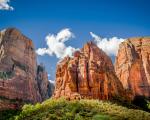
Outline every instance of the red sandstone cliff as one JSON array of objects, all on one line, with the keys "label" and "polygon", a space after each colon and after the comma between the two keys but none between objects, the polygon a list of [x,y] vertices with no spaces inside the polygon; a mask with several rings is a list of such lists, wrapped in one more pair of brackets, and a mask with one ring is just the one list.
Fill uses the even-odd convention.
[{"label": "red sandstone cliff", "polygon": [[62,96],[66,97],[68,99],[92,98],[95,99],[110,99],[116,96],[122,96],[124,93],[123,87],[121,83],[117,78],[115,74],[114,68],[110,58],[100,49],[94,44],[94,43],[90,42],[86,44],[85,44],[83,48],[79,51],[75,52],[73,57],[72,58],[68,57],[64,58],[59,64],[58,62],[56,73],[56,83],[55,90],[53,96],[54,98],[58,98]]},{"label": "red sandstone cliff", "polygon": [[132,38],[125,41],[121,44],[120,45],[117,57],[116,56],[115,66],[115,70],[118,77],[126,90],[133,94],[132,98],[134,98],[136,96],[141,96],[150,97],[150,37],[143,37],[139,38]]},{"label": "red sandstone cliff", "polygon": [[[40,82],[41,84],[46,83],[47,86],[48,84],[48,80],[46,77],[45,71],[41,72],[37,74],[37,68],[36,55],[32,41],[28,38],[23,35],[16,29],[11,28],[0,32],[0,109],[3,108],[17,108],[21,103],[28,102],[32,103],[39,102],[40,102],[48,97],[46,95],[46,97],[42,94],[43,95],[39,94],[42,93],[47,94],[48,89],[46,88],[42,88],[46,86],[43,86],[39,85],[39,79],[41,80]],[[43,91],[38,91],[41,90]]]}]

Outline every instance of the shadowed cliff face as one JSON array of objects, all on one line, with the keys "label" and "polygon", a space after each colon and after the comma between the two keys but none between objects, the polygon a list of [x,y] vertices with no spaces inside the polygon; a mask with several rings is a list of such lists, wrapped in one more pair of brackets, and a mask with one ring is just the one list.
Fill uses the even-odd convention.
[{"label": "shadowed cliff face", "polygon": [[[14,106],[14,108],[18,106],[19,102],[29,102],[31,103],[40,102],[44,99],[48,97],[46,95],[46,97],[40,94],[42,92],[38,90],[43,90],[42,86],[38,86],[39,74],[37,76],[37,68],[36,55],[32,41],[28,38],[23,35],[16,29],[7,29],[7,30],[0,32],[0,96],[2,100],[1,102],[5,102],[11,103],[12,100],[13,100],[16,105],[13,104],[12,107]],[[45,71],[43,71],[41,79],[41,83],[46,81],[48,85],[47,75]],[[47,91],[46,87],[43,92],[47,92]],[[8,103],[8,108],[11,107],[11,104],[9,105]],[[0,109],[1,107],[3,105],[0,105]]]},{"label": "shadowed cliff face", "polygon": [[122,96],[124,93],[123,87],[121,83],[117,78],[115,74],[113,65],[110,58],[100,49],[94,44],[94,43],[90,42],[86,44],[85,44],[83,48],[79,51],[75,52],[73,58],[67,57],[63,60],[57,65],[56,78],[56,84],[54,93],[53,97],[56,98],[60,98],[58,97],[64,96],[69,99],[91,98],[96,99],[111,99],[115,96]]},{"label": "shadowed cliff face", "polygon": [[37,81],[40,94],[42,98],[42,101],[45,101],[43,100],[50,98],[48,97],[52,96],[53,91],[54,89],[54,85],[48,81],[48,75],[46,71],[45,72],[45,67],[42,65],[38,65],[37,70]]},{"label": "shadowed cliff face", "polygon": [[141,96],[150,97],[150,37],[145,37],[141,38],[133,38],[129,39],[121,44],[119,48],[118,54],[116,58],[115,65],[115,70],[118,77],[126,90],[133,94],[132,97],[133,98],[136,96]]}]

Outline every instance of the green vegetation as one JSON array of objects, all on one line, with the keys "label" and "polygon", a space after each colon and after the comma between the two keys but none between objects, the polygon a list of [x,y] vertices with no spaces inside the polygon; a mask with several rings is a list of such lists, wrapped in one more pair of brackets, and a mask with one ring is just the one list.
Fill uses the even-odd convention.
[{"label": "green vegetation", "polygon": [[150,101],[147,101],[147,107],[150,111]]},{"label": "green vegetation", "polygon": [[12,72],[11,71],[7,72],[0,71],[0,78],[3,79],[8,79],[12,77]]},{"label": "green vegetation", "polygon": [[143,110],[149,112],[150,112],[150,98],[147,98],[143,96],[136,96],[132,102],[132,104],[136,105],[137,106]]},{"label": "green vegetation", "polygon": [[107,102],[95,100],[88,100],[72,101],[68,101],[62,98],[57,100],[53,99],[46,100],[46,101],[40,104],[38,103],[35,105],[24,105],[20,114],[15,117],[15,120],[150,120],[150,113],[142,111],[143,110],[128,109],[127,107],[123,107],[116,104],[110,103],[112,102]]},{"label": "green vegetation", "polygon": [[16,115],[19,115],[20,113],[20,111],[18,110],[6,110],[4,111],[0,111],[0,120],[14,120]]},{"label": "green vegetation", "polygon": [[11,99],[4,96],[0,96],[0,100],[5,101],[5,100],[10,102],[11,103],[17,103],[22,104],[27,103],[25,104],[30,103],[34,103],[30,100],[26,100],[18,99]]},{"label": "green vegetation", "polygon": [[16,103],[17,100],[15,99],[10,99],[4,96],[0,96],[0,100],[6,100],[12,103]]}]

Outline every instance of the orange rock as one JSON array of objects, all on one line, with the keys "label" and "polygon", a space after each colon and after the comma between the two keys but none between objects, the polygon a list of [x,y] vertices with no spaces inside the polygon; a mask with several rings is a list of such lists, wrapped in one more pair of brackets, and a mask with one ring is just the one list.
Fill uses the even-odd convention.
[{"label": "orange rock", "polygon": [[83,48],[79,51],[75,52],[73,57],[67,57],[63,59],[59,64],[58,62],[56,73],[56,83],[55,90],[53,96],[54,98],[58,98],[62,96],[66,97],[68,99],[79,99],[83,98],[96,99],[111,99],[116,96],[122,96],[124,93],[123,87],[121,83],[118,79],[115,74],[114,68],[110,58],[100,49],[94,44],[94,43],[90,42],[86,44],[85,44]]},{"label": "orange rock", "polygon": [[117,57],[116,56],[115,66],[115,70],[118,77],[122,83],[124,87],[128,92],[132,93],[132,98],[134,98],[136,96],[141,96],[150,97],[150,37],[144,37],[142,38],[131,38],[125,41],[120,45]]}]

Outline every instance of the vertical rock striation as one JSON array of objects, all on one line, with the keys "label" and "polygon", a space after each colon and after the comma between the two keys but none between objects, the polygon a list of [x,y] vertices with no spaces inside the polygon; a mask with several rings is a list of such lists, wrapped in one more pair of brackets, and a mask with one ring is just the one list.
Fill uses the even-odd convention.
[{"label": "vertical rock striation", "polygon": [[132,94],[132,98],[136,97],[137,96],[141,96],[150,97],[150,37],[142,37],[140,38],[131,38],[125,41],[121,44],[120,43],[118,54],[116,58],[115,65],[115,70],[118,77],[122,83],[125,89]]},{"label": "vertical rock striation", "polygon": [[26,101],[37,102],[37,101],[41,101],[41,96],[40,96],[36,80],[36,65],[37,67],[36,59],[36,55],[35,53],[33,44],[31,40],[21,34],[18,30],[14,29],[7,29],[3,34],[3,36],[0,42],[0,94],[1,96],[5,96],[6,98],[17,99],[22,99]]},{"label": "vertical rock striation", "polygon": [[[28,38],[21,34],[18,30],[13,28],[10,28],[0,32],[0,109],[3,108],[16,108],[22,103],[28,103],[26,102],[33,103],[40,102],[44,99],[48,97],[46,92],[47,92],[45,87],[45,89],[43,88],[46,82],[46,86],[48,83],[45,72],[41,72],[37,74],[37,68],[36,55],[32,41]],[[40,83],[43,85],[38,85],[39,81],[39,76],[42,76]],[[44,91],[39,91],[42,90]]]},{"label": "vertical rock striation", "polygon": [[54,98],[58,98],[62,96],[66,97],[68,99],[79,99],[83,98],[102,99],[111,99],[116,96],[122,96],[124,93],[123,87],[121,83],[118,79],[115,74],[114,68],[110,58],[100,49],[94,44],[94,43],[90,42],[86,44],[85,44],[83,48],[79,51],[75,52],[73,57],[67,57],[63,59],[59,64],[58,62],[56,73],[56,83],[55,90],[53,96]]},{"label": "vertical rock striation", "polygon": [[54,90],[54,85],[48,81],[48,75],[46,71],[45,72],[45,67],[41,64],[42,65],[38,65],[37,70],[37,81],[39,89],[39,91],[43,102],[46,98],[47,100],[51,95],[52,97],[53,88]]}]

